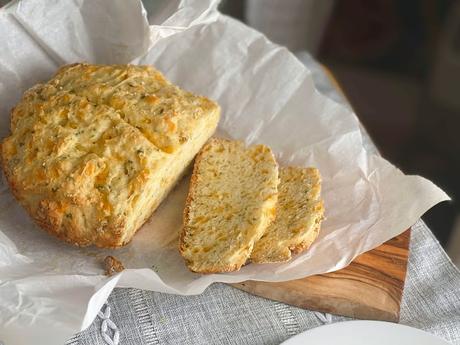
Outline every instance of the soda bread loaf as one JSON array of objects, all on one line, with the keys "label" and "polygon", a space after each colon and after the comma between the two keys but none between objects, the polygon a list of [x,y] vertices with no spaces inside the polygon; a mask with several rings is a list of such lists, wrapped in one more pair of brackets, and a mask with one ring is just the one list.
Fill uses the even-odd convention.
[{"label": "soda bread loaf", "polygon": [[319,171],[315,168],[308,168],[286,167],[280,169],[280,179],[278,201],[276,208],[276,220],[270,225],[262,238],[255,245],[250,260],[255,263],[263,263],[282,262],[290,260],[292,255],[300,252],[308,248],[317,237],[323,216],[324,209],[322,200],[320,199],[321,181]]},{"label": "soda bread loaf", "polygon": [[119,247],[129,242],[135,233],[154,211],[216,128],[220,114],[219,106],[208,99],[183,91],[166,80],[161,73],[149,66],[76,64],[62,67],[48,83],[38,85],[27,91],[11,114],[11,135],[2,141],[1,154],[3,170],[15,197],[42,228],[61,239],[79,246]]},{"label": "soda bread loaf", "polygon": [[203,148],[197,156],[195,163],[188,196],[184,212],[184,226],[180,238],[179,250],[190,270],[201,273],[228,272],[238,270],[248,259],[252,251],[254,243],[261,237],[274,218],[277,198],[278,172],[277,164],[271,150],[263,145],[257,145],[247,148],[241,142],[218,139],[211,139]]}]

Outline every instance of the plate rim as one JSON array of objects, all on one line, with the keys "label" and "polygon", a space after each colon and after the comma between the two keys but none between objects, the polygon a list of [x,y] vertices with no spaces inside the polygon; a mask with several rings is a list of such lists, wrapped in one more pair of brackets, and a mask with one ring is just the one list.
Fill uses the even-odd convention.
[{"label": "plate rim", "polygon": [[307,334],[314,332],[320,329],[332,327],[343,327],[343,325],[351,323],[356,324],[372,324],[385,325],[385,327],[391,325],[390,327],[400,328],[408,330],[421,334],[434,340],[436,340],[441,344],[450,345],[452,344],[446,341],[446,340],[424,330],[413,327],[408,325],[386,321],[374,320],[345,320],[343,321],[335,322],[321,325],[304,331],[298,334],[283,341],[280,345],[290,345],[290,341],[292,341],[298,338],[300,339]]}]

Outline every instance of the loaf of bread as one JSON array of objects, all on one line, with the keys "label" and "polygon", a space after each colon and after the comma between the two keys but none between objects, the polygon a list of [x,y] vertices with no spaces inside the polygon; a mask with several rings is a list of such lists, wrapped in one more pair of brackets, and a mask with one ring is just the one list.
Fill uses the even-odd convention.
[{"label": "loaf of bread", "polygon": [[246,148],[242,142],[219,139],[211,139],[203,148],[197,156],[195,163],[188,196],[184,212],[184,226],[180,238],[179,249],[189,269],[195,272],[206,273],[226,272],[238,270],[248,259],[252,251],[254,243],[261,237],[274,218],[277,198],[278,172],[277,164],[271,150],[263,145],[257,145]]},{"label": "loaf of bread", "polygon": [[280,169],[280,183],[278,187],[279,192],[276,210],[276,220],[270,225],[262,238],[255,245],[249,261],[256,263],[265,263],[282,262],[290,260],[292,255],[300,252],[308,248],[317,237],[324,212],[323,203],[320,198],[321,182],[319,171],[315,168],[308,168],[286,167]]},{"label": "loaf of bread", "polygon": [[221,113],[218,105],[206,98],[194,95],[171,84],[154,68],[148,66],[76,64],[62,67],[49,82],[38,85],[27,91],[11,114],[11,135],[4,140],[1,147],[2,166],[13,193],[17,199],[40,226],[50,233],[65,241],[81,246],[93,244],[100,247],[119,247],[129,242],[135,233],[154,211],[216,128]]}]

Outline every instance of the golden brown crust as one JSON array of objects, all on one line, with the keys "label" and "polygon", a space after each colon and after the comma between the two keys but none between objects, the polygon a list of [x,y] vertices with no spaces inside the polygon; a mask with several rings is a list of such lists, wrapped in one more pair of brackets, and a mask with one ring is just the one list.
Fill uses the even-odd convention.
[{"label": "golden brown crust", "polygon": [[14,196],[41,228],[60,239],[78,246],[95,245],[100,247],[115,248],[128,243],[134,234],[149,217],[180,177],[194,156],[216,128],[220,112],[216,104],[202,96],[195,96],[172,85],[157,71],[147,66],[113,66],[74,64],[60,68],[48,83],[38,85],[25,92],[19,104],[11,110],[11,135],[3,140],[0,147],[2,168]]},{"label": "golden brown crust", "polygon": [[[186,199],[183,214],[183,228],[180,234],[179,239],[179,251],[182,255],[185,249],[184,246],[184,239],[186,232],[185,226],[189,221],[189,217],[190,209],[193,198],[197,184],[197,174],[198,166],[202,158],[203,153],[201,149],[200,152],[196,155],[193,168],[192,173],[189,184],[189,190]],[[213,139],[211,138],[208,143]]]},{"label": "golden brown crust", "polygon": [[311,233],[310,237],[306,240],[302,242],[295,246],[289,248],[291,252],[291,255],[296,255],[308,249],[318,237],[320,229],[320,225],[317,225]]}]

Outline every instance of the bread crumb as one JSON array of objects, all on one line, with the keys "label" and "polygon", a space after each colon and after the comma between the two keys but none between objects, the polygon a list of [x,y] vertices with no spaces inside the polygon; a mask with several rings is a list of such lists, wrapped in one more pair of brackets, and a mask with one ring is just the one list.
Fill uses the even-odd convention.
[{"label": "bread crumb", "polygon": [[112,256],[106,256],[104,260],[105,271],[105,275],[110,276],[111,276],[116,273],[118,273],[124,270],[124,267],[121,261]]}]

